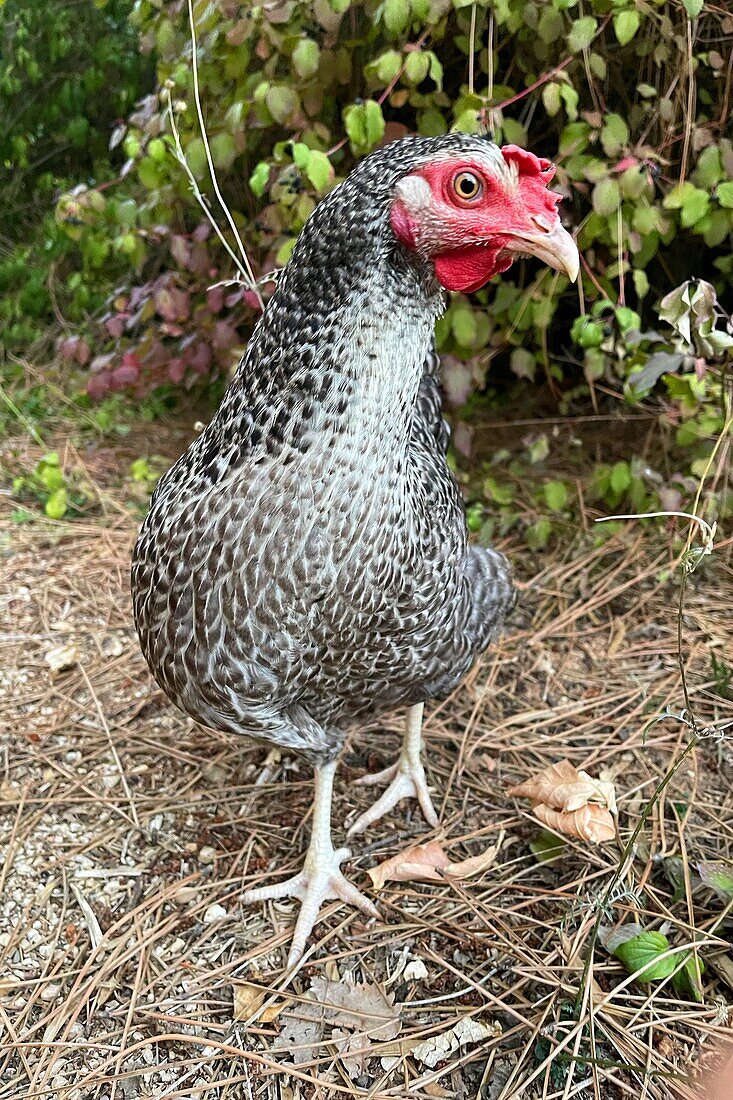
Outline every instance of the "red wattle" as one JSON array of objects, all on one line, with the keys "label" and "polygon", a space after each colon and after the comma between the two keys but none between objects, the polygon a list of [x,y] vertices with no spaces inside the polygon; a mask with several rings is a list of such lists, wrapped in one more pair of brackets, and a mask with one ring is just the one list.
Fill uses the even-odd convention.
[{"label": "red wattle", "polygon": [[435,257],[433,261],[437,279],[445,289],[470,293],[481,288],[497,273],[505,270],[511,265],[511,257],[506,257],[499,261],[498,256],[499,250],[479,245],[469,245]]}]

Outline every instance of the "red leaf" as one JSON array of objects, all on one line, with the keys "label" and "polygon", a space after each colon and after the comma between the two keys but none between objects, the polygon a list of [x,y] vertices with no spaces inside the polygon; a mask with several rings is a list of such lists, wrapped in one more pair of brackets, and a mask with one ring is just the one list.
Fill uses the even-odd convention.
[{"label": "red leaf", "polygon": [[108,372],[92,375],[87,384],[87,392],[90,398],[94,400],[101,400],[107,393],[109,389],[109,381],[110,377]]},{"label": "red leaf", "polygon": [[175,287],[158,289],[155,295],[155,309],[164,320],[172,322],[186,320],[190,315],[190,296],[187,292]]},{"label": "red leaf", "polygon": [[121,365],[112,372],[112,376],[110,381],[110,385],[113,390],[119,391],[133,384],[138,380],[139,374],[139,369],[132,365]]},{"label": "red leaf", "polygon": [[105,322],[105,327],[110,335],[115,339],[117,339],[121,337],[125,329],[126,315],[119,314],[108,318]]},{"label": "red leaf", "polygon": [[207,292],[207,305],[210,311],[214,313],[218,313],[223,309],[225,298],[225,290],[223,286],[217,286],[210,288]]},{"label": "red leaf", "polygon": [[181,383],[185,374],[185,364],[182,358],[173,358],[168,365],[168,376],[170,380],[175,383]]},{"label": "red leaf", "polygon": [[170,253],[174,260],[183,268],[187,269],[189,265],[191,257],[191,247],[188,241],[182,236],[177,235],[172,237],[170,244]]}]

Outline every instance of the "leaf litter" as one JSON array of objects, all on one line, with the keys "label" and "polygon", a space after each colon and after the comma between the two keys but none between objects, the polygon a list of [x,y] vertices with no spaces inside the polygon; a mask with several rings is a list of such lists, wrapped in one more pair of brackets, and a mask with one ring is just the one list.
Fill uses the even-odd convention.
[{"label": "leaf litter", "polygon": [[613,816],[618,813],[614,783],[608,780],[594,779],[586,771],[578,770],[567,758],[547,767],[521,784],[511,787],[506,793],[511,796],[528,798],[533,804],[532,808],[535,815],[545,826],[560,833],[596,844],[615,839],[616,831]]},{"label": "leaf litter", "polygon": [[[427,766],[445,795],[443,816],[452,838],[441,843],[450,863],[455,843],[473,856],[505,827],[501,857],[453,890],[394,885],[380,895],[384,921],[367,927],[345,907],[327,906],[313,936],[310,961],[295,979],[277,1018],[251,1027],[233,1017],[231,989],[246,977],[275,993],[296,908],[289,902],[243,908],[240,895],[272,866],[296,872],[305,838],[293,828],[310,807],[311,776],[296,759],[267,758],[256,745],[197,727],[173,709],[149,681],[131,625],[126,573],[136,525],[120,497],[109,495],[109,514],[51,530],[41,523],[3,528],[11,551],[3,560],[6,617],[13,628],[0,638],[0,825],[7,854],[0,908],[1,1011],[7,1027],[0,1048],[0,1100],[40,1095],[86,1100],[100,1092],[129,1095],[265,1095],[275,1082],[285,1100],[324,1095],[526,1096],[527,1100],[564,1093],[596,1099],[644,1093],[648,1100],[697,1100],[699,1093],[686,1077],[730,1032],[724,1016],[733,983],[726,875],[707,867],[698,880],[699,864],[730,865],[733,852],[733,755],[727,738],[697,746],[648,819],[643,816],[650,794],[678,754],[688,728],[678,719],[682,697],[677,647],[676,591],[666,578],[679,549],[673,529],[621,533],[593,547],[579,531],[537,560],[510,547],[519,578],[533,578],[509,629],[449,699],[429,709]],[[617,840],[591,847],[536,835],[505,791],[563,758],[601,780],[624,777]],[[733,652],[730,607],[719,596],[732,579],[733,546],[726,546],[692,579],[685,601],[685,656],[691,705],[706,725],[733,719],[733,702],[715,687],[710,658]],[[300,1064],[274,1042],[317,973],[339,980],[336,964],[354,985],[377,985],[400,1020],[395,1038],[375,1042],[342,1023],[312,1023],[328,1039]],[[639,984],[618,958],[592,946],[590,932],[625,845],[637,827],[638,837],[606,916],[665,934],[685,967],[696,952],[707,964],[695,994],[673,988],[671,979]],[[365,808],[370,794],[348,783],[368,768],[363,749],[371,736],[383,738],[384,756],[399,751],[402,714],[365,726],[353,766],[346,759],[334,797],[339,819]],[[485,1023],[487,1010],[504,1024],[504,1034],[458,1045],[431,1069],[411,1052],[465,1020]],[[417,819],[400,807],[379,835],[379,860],[417,843]],[[58,643],[57,622],[78,647],[81,663],[51,675],[44,653]],[[368,1046],[363,1079],[349,1076],[338,1051],[361,1062],[357,1044]],[[126,468],[147,443],[139,438],[108,469]],[[590,956],[593,995],[579,1001]],[[359,877],[368,846],[355,852],[354,878]],[[129,788],[119,783],[110,734]],[[228,919],[203,920],[216,904]],[[260,992],[241,990],[239,1009]],[[407,972],[406,961],[417,956],[425,963]],[[649,462],[660,438],[650,431]]]},{"label": "leaf litter", "polygon": [[453,880],[457,881],[479,876],[494,863],[502,845],[505,833],[501,830],[498,840],[479,854],[459,861],[451,861],[441,844],[437,841],[431,841],[426,844],[411,846],[368,870],[374,889],[380,891],[387,882],[443,882]]},{"label": "leaf litter", "polygon": [[310,987],[299,1004],[283,1013],[281,1033],[274,1040],[273,1048],[288,1051],[296,1065],[307,1063],[320,1054],[324,1045],[329,1044],[336,1049],[346,1070],[353,1079],[364,1072],[366,1062],[371,1056],[371,1044],[382,1044],[397,1037],[402,1027],[399,1007],[394,1005],[392,997],[375,983],[353,983],[319,976],[311,980]]}]

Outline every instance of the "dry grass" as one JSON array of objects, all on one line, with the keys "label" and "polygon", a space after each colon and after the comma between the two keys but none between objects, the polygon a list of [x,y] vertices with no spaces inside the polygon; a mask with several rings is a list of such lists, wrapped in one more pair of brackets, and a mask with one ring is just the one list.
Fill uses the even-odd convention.
[{"label": "dry grass", "polygon": [[[608,916],[666,930],[672,943],[698,941],[707,964],[702,1005],[679,997],[669,982],[640,986],[596,943],[585,988],[582,979],[600,899],[620,865],[621,853],[657,785],[690,738],[687,725],[672,716],[645,729],[650,717],[682,708],[672,541],[657,524],[628,530],[596,549],[584,534],[540,562],[512,554],[526,582],[519,612],[503,640],[450,699],[432,708],[427,721],[430,781],[443,794],[441,837],[454,858],[477,853],[506,830],[494,867],[470,882],[389,885],[379,896],[383,921],[366,925],[360,913],[330,904],[299,974],[275,1002],[281,1013],[273,1020],[234,1021],[231,983],[247,979],[276,991],[293,918],[290,902],[243,907],[240,894],[272,871],[294,872],[304,846],[311,777],[302,763],[200,728],[173,710],[149,680],[131,625],[126,573],[135,524],[122,508],[110,508],[100,522],[5,524],[1,704],[4,727],[0,804],[5,841],[0,910],[0,1100],[159,1097],[235,1098],[412,1097],[554,1098],[589,1097],[697,1098],[690,1074],[726,1033],[733,968],[726,941],[731,929],[722,900],[690,883],[699,859],[729,859],[733,845],[733,754],[726,739],[703,739],[644,821],[633,855],[621,869]],[[596,848],[570,841],[560,862],[540,863],[528,847],[539,828],[526,806],[506,796],[508,788],[563,757],[595,774],[608,770],[619,792],[619,840]],[[362,1072],[351,1073],[331,1035],[296,1052],[277,1045],[277,1037],[296,1024],[313,977],[380,984],[394,1005],[398,1038],[362,1038]],[[691,704],[702,723],[721,725],[733,715],[712,670],[712,656],[733,653],[731,543],[690,579],[683,621]],[[345,754],[335,800],[336,828],[373,796],[348,781],[390,760],[399,743],[400,715],[357,732]],[[420,818],[406,804],[357,844],[350,872],[363,887],[367,868],[426,835]],[[484,1023],[484,1037],[458,1046],[432,1068],[412,1054],[418,1043],[452,1029],[461,1019]],[[69,641],[79,646],[80,663],[53,677],[44,659],[49,650]]]}]

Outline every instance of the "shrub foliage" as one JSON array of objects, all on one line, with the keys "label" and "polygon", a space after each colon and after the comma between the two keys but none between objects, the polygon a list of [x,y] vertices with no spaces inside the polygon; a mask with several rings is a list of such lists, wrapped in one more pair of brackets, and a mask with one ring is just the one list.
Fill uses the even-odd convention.
[{"label": "shrub foliage", "polygon": [[[68,321],[79,322],[103,302],[110,285],[110,246],[103,223],[95,223],[95,232],[82,240],[83,218],[62,228],[52,214],[57,193],[74,185],[109,184],[123,160],[109,151],[112,128],[127,117],[147,82],[152,85],[153,65],[139,53],[137,35],[129,22],[134,0],[44,0],[43,4],[21,0],[0,0],[0,320],[5,348],[21,353],[56,321],[59,310]],[[93,200],[97,207],[103,204],[100,193]],[[119,265],[118,275],[124,274],[125,265]]]},{"label": "shrub foliage", "polygon": [[[450,400],[464,406],[497,370],[507,368],[519,379],[545,381],[564,408],[577,396],[611,391],[638,402],[661,380],[666,411],[702,463],[723,423],[730,326],[721,306],[733,285],[733,144],[727,124],[732,99],[730,67],[723,44],[733,34],[733,19],[724,6],[696,0],[585,0],[273,0],[261,5],[235,0],[193,0],[201,102],[218,183],[244,239],[264,297],[272,287],[263,277],[287,261],[298,233],[316,203],[370,148],[410,131],[434,136],[452,128],[491,131],[497,141],[518,143],[554,160],[567,223],[575,229],[584,260],[581,303],[564,276],[525,262],[472,298],[456,294],[438,328]],[[258,298],[247,285],[232,283],[233,263],[206,221],[176,154],[170,114],[175,118],[188,167],[222,227],[226,223],[216,203],[194,97],[188,0],[137,0],[130,18],[144,54],[156,60],[157,86],[112,134],[126,157],[118,190],[82,190],[63,197],[56,208],[57,225],[104,265],[126,271],[92,340],[89,393],[144,392],[161,385],[186,386],[227,373],[258,314]],[[89,343],[77,337],[64,343],[65,354],[79,363],[87,361]],[[676,286],[702,278],[681,290],[677,305],[657,311]]]}]

